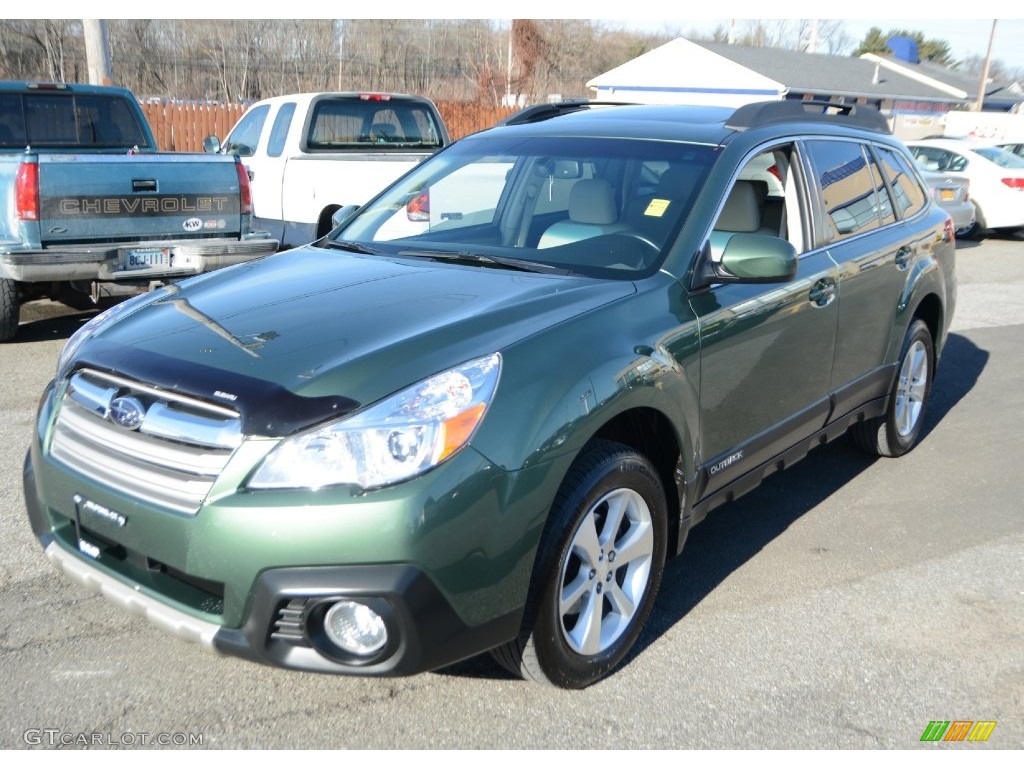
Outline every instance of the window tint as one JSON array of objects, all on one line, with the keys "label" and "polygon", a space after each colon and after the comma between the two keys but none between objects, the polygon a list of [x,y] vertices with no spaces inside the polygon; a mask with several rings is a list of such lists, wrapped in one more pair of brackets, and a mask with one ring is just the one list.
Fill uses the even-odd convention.
[{"label": "window tint", "polygon": [[88,148],[102,148],[139,146],[149,148],[146,132],[130,103],[118,96],[57,94],[11,94],[0,97],[0,147],[23,147],[27,144]]},{"label": "window tint", "polygon": [[885,176],[889,182],[896,200],[896,207],[900,218],[907,218],[912,216],[924,207],[927,195],[921,187],[906,158],[901,154],[887,148],[877,147],[880,160]]},{"label": "window tint", "polygon": [[269,157],[279,157],[283,152],[291,121],[295,111],[296,106],[294,102],[289,102],[281,106],[281,107],[274,121],[268,142],[267,153]]},{"label": "window tint", "polygon": [[0,94],[0,147],[5,149],[14,148],[23,149],[28,142],[25,127],[21,98],[20,94]]},{"label": "window tint", "polygon": [[270,109],[269,105],[262,105],[247,112],[228,137],[223,150],[225,154],[235,154],[245,157],[251,156],[255,153],[262,130]]},{"label": "window tint", "polygon": [[863,145],[852,142],[828,141],[809,141],[807,145],[814,164],[816,177],[827,216],[827,235],[829,240],[842,239],[880,226],[884,217],[891,221],[891,207],[886,199],[885,206],[879,201],[878,188],[881,184],[881,177],[866,158]]}]

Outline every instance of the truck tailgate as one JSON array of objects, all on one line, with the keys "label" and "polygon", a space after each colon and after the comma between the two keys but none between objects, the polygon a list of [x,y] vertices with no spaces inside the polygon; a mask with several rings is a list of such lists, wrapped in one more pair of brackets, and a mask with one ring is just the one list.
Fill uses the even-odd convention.
[{"label": "truck tailgate", "polygon": [[40,239],[43,246],[67,242],[113,242],[119,240],[152,240],[239,236],[242,225],[238,174],[231,157],[223,157],[221,162],[209,155],[163,154],[110,155],[68,154],[47,154],[39,157]]}]

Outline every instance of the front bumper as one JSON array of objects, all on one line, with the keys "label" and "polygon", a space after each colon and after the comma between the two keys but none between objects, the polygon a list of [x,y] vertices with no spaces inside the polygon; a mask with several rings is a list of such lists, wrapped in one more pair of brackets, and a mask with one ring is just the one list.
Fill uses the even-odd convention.
[{"label": "front bumper", "polygon": [[[394,488],[351,496],[343,489],[329,494],[211,492],[211,501],[195,515],[176,514],[149,506],[112,487],[102,486],[56,462],[43,448],[53,402],[52,389],[43,400],[37,431],[25,463],[23,482],[29,520],[50,561],[70,578],[174,636],[212,650],[266,664],[313,671],[379,676],[411,674],[437,668],[480,653],[514,637],[519,628],[545,509],[550,466],[506,474],[468,448],[432,472]],[[383,650],[369,658],[348,657],[329,645],[321,628],[326,605],[343,598],[364,602],[384,617],[390,640]],[[80,511],[82,498],[125,516],[121,523]],[[222,480],[233,488],[241,476],[229,466]],[[246,466],[253,456],[239,456]]]},{"label": "front bumper", "polygon": [[[108,281],[150,280],[170,277],[182,277],[201,273],[250,260],[277,252],[279,242],[261,233],[241,239],[220,238],[180,241],[142,241],[84,246],[68,245],[35,250],[0,251],[0,276],[17,281],[33,282],[93,280]],[[125,255],[131,251],[149,251],[166,249],[169,265],[129,269],[125,265]]]},{"label": "front bumper", "polygon": [[[429,578],[412,566],[393,565],[273,569],[261,574],[245,625],[235,630],[187,614],[149,596],[108,575],[51,541],[44,552],[59,571],[90,591],[100,594],[122,609],[141,616],[169,635],[211,651],[272,665],[309,671],[377,676],[414,674],[448,665],[504,642],[517,632],[522,614],[516,610],[479,627],[467,627]],[[371,603],[384,618],[390,640],[380,652],[366,659],[348,657],[332,648],[318,629],[324,606],[342,597]]]}]

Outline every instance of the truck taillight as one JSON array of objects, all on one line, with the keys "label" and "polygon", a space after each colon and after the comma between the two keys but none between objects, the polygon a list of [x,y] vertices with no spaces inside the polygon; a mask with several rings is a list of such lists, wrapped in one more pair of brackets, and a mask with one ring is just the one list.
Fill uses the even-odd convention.
[{"label": "truck taillight", "polygon": [[39,198],[38,165],[34,163],[28,163],[22,162],[18,170],[16,180],[16,206],[18,219],[25,221],[39,221]]},{"label": "truck taillight", "polygon": [[247,169],[240,161],[236,161],[235,165],[239,183],[240,205],[240,214],[245,215],[252,213],[252,198],[250,181]]},{"label": "truck taillight", "polygon": [[430,204],[429,189],[417,195],[410,199],[406,206],[408,220],[415,222],[430,221]]}]

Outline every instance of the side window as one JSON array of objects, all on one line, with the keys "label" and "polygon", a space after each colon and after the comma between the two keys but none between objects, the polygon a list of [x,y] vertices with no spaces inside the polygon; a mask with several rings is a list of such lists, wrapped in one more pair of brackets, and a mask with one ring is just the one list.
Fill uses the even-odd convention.
[{"label": "side window", "polygon": [[255,153],[263,127],[269,113],[270,105],[262,105],[247,112],[228,137],[224,145],[224,154],[235,154],[245,157],[251,156]]},{"label": "side window", "polygon": [[274,121],[268,142],[267,153],[269,157],[279,157],[283,152],[286,140],[296,106],[295,102],[289,102],[282,105]]},{"label": "side window", "polygon": [[799,254],[807,250],[803,213],[801,208],[797,172],[799,165],[793,145],[783,145],[760,153],[745,164],[729,192],[710,236],[710,253],[713,260],[719,260],[729,240],[737,233],[755,233],[775,236],[790,242]]},{"label": "side window", "polygon": [[814,166],[816,180],[826,216],[826,241],[840,240],[881,226],[885,215],[891,222],[893,213],[886,197],[884,205],[878,194],[878,186],[882,183],[877,168],[873,168],[865,155],[865,148],[859,143],[841,141],[814,140],[806,142]]},{"label": "side window", "polygon": [[912,216],[923,208],[927,198],[927,194],[921,187],[907,160],[903,155],[885,147],[877,147],[881,165],[885,176],[888,180],[895,197],[896,207],[900,218],[907,218]]}]

